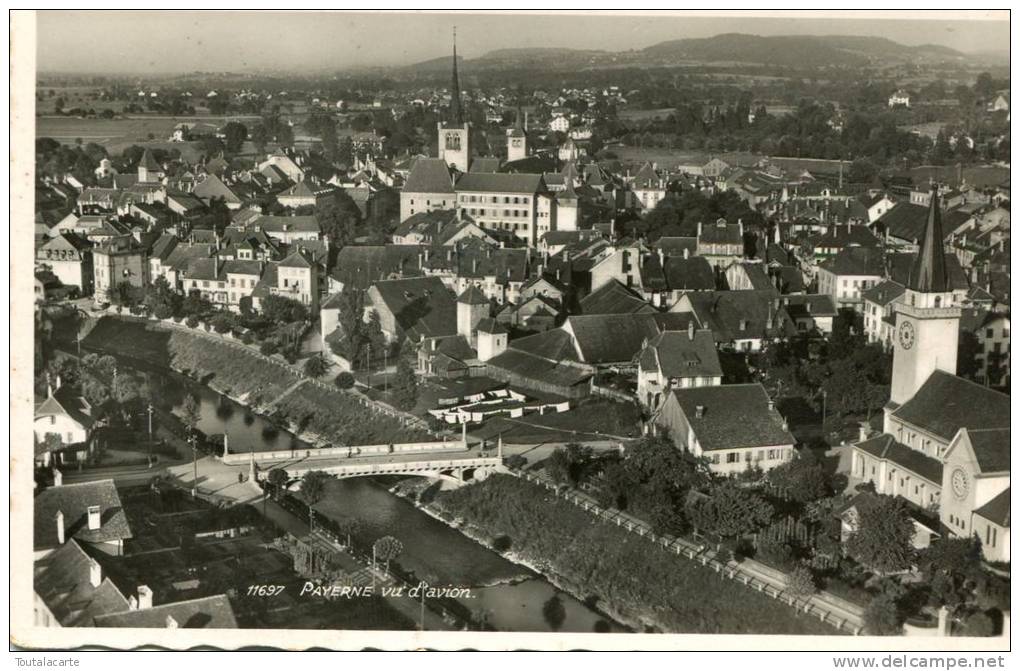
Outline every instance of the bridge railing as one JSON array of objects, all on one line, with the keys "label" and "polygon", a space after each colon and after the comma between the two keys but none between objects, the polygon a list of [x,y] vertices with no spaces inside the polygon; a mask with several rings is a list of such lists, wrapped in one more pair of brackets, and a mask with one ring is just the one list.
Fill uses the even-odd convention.
[{"label": "bridge railing", "polygon": [[[393,454],[463,452],[470,448],[461,440],[446,440],[442,441],[348,446],[325,448],[311,448],[300,450],[285,450],[254,452],[255,462],[282,461],[306,458],[371,456]],[[246,465],[251,458],[251,453],[240,452],[221,456],[222,462],[229,465]]]},{"label": "bridge railing", "polygon": [[312,465],[290,467],[286,469],[288,477],[299,478],[312,471],[319,470],[336,475],[365,475],[395,473],[422,472],[435,472],[449,469],[478,468],[494,468],[501,465],[501,459],[497,457],[476,457],[463,459],[444,459],[402,462],[373,463],[359,464],[341,464],[325,467],[316,467]]}]

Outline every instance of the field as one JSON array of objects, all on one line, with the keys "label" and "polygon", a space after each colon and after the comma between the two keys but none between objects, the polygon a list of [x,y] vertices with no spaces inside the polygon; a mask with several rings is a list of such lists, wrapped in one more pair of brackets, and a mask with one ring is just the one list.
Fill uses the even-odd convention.
[{"label": "field", "polygon": [[[82,119],[74,117],[52,116],[36,117],[36,137],[49,137],[64,144],[74,144],[79,137],[85,143],[93,142],[104,146],[110,154],[118,154],[125,148],[133,144],[143,144],[150,147],[183,149],[182,144],[166,142],[175,126],[180,123],[200,121],[219,125],[229,120],[249,121],[255,117],[198,117],[138,116],[116,119]],[[148,139],[151,133],[154,140]]]},{"label": "field", "polygon": [[460,518],[470,527],[483,530],[493,539],[504,536],[512,551],[534,565],[548,567],[577,593],[590,595],[598,600],[600,606],[629,620],[650,623],[667,632],[721,634],[806,634],[835,635],[837,631],[808,616],[798,616],[793,609],[721,576],[683,557],[656,550],[649,541],[610,524],[596,520],[590,514],[558,498],[540,486],[506,475],[495,475],[473,486],[440,493],[435,502],[446,518]]}]

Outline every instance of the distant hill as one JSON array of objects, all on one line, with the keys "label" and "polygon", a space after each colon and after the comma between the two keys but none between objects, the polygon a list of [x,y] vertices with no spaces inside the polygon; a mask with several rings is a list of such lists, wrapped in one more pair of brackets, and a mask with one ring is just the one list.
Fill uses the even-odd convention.
[{"label": "distant hill", "polygon": [[730,33],[709,38],[683,39],[664,42],[643,49],[642,53],[655,61],[682,60],[705,62],[742,62],[791,66],[810,64],[820,66],[848,64],[855,65],[878,61],[936,61],[966,59],[964,54],[949,48],[935,45],[906,46],[885,38],[861,36],[764,36]]}]

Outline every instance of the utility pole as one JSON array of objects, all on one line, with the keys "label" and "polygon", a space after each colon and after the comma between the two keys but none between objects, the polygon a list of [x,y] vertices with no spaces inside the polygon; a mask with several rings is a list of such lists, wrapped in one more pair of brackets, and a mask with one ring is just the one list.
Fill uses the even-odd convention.
[{"label": "utility pole", "polygon": [[367,381],[368,388],[371,389],[371,347],[370,343],[365,344],[367,348],[366,359]]},{"label": "utility pole", "polygon": [[383,370],[384,384],[384,393],[388,391],[388,383],[387,360],[387,352],[385,347],[383,351],[384,359],[384,366]]},{"label": "utility pole", "polygon": [[823,389],[822,392],[823,399],[822,418],[822,422],[823,438],[825,434],[825,426],[827,406],[827,391]]},{"label": "utility pole", "polygon": [[193,429],[190,438],[191,438],[193,457],[193,482],[191,494],[194,499],[197,494],[197,483],[198,479],[197,470],[197,445]]}]

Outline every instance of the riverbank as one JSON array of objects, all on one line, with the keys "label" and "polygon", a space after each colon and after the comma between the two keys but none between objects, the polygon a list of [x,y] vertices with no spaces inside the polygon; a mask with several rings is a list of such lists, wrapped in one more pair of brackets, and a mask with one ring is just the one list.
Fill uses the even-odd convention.
[{"label": "riverbank", "polygon": [[490,547],[499,539],[506,556],[541,573],[562,589],[637,630],[677,633],[796,634],[834,635],[837,631],[776,601],[725,578],[685,558],[656,550],[649,541],[599,520],[552,495],[542,487],[505,475],[496,475],[469,487],[439,493],[426,512]]},{"label": "riverbank", "polygon": [[[407,501],[420,511],[432,518],[459,532],[464,536],[513,563],[526,569],[535,576],[540,576],[560,591],[569,595],[592,610],[630,632],[646,630],[646,624],[636,620],[628,620],[627,616],[614,610],[610,604],[600,603],[596,606],[591,603],[591,595],[583,592],[547,564],[535,561],[530,557],[508,550],[501,549],[497,540],[471,524],[458,523],[458,520],[445,517],[439,507],[429,503],[421,503],[415,494],[425,488],[418,487],[416,482],[409,487],[400,482],[389,489],[390,493]],[[524,576],[505,580],[495,584],[516,584],[532,576]]]},{"label": "riverbank", "polygon": [[316,447],[410,442],[427,438],[428,434],[374,408],[371,402],[351,392],[329,389],[302,376],[286,364],[269,359],[238,344],[221,342],[207,335],[194,334],[179,328],[167,328],[144,320],[107,316],[99,320],[83,342],[84,348],[135,360],[181,374],[264,416],[302,441]]}]

